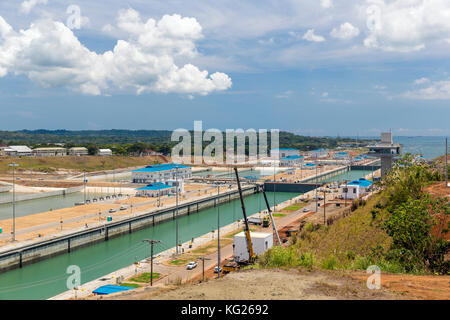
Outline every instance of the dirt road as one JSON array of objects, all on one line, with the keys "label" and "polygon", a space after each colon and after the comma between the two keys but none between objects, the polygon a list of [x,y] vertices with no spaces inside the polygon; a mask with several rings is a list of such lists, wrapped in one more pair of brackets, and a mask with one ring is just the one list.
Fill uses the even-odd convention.
[{"label": "dirt road", "polygon": [[329,272],[316,271],[312,272],[293,270],[265,269],[243,271],[229,274],[223,278],[201,283],[189,284],[178,287],[154,289],[150,288],[141,288],[132,293],[131,292],[119,295],[111,295],[103,297],[94,297],[98,299],[163,300],[267,300],[303,300],[318,299],[322,300],[337,299],[343,300],[356,299],[360,300],[397,299],[402,299],[402,296],[390,292],[384,289],[378,290],[370,290],[360,281],[345,275]]}]

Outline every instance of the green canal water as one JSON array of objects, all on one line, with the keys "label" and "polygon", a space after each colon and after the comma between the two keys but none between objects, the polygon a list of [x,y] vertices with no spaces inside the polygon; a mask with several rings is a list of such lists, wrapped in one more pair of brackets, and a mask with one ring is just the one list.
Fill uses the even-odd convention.
[{"label": "green canal water", "polygon": [[[163,242],[155,246],[155,254],[159,253],[175,246],[175,221],[168,221],[158,225],[100,243],[46,260],[4,273],[0,274],[0,300],[11,299],[45,299],[56,295],[67,290],[66,283],[68,276],[66,272],[68,266],[73,265],[79,266],[81,270],[81,284],[86,283],[116,270],[133,264],[136,259],[140,260],[148,257],[150,249],[148,244],[142,243],[142,239],[156,239]],[[210,208],[188,216],[179,217],[179,236],[180,242],[184,242],[207,233],[217,228],[217,208]],[[220,205],[220,215],[221,227],[243,218],[239,199]],[[254,214],[265,208],[262,194],[254,194],[245,198],[245,203],[248,215]],[[277,204],[297,196],[297,193],[276,193],[276,200]],[[273,206],[273,193],[267,193],[269,201]]]},{"label": "green canal water", "polygon": [[349,183],[350,182],[354,180],[357,180],[368,175],[372,173],[372,171],[370,170],[351,170],[347,172],[337,175],[337,176],[319,179],[319,182],[327,182],[325,183],[334,182],[344,182],[346,179]]}]

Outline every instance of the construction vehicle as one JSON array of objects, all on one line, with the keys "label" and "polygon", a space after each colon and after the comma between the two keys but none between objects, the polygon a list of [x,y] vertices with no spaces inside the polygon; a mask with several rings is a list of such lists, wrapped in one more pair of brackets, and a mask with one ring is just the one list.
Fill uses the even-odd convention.
[{"label": "construction vehicle", "polygon": [[[253,249],[252,241],[249,226],[249,219],[247,219],[246,209],[244,203],[240,181],[238,171],[236,167],[234,169],[236,177],[239,193],[244,219],[244,232],[246,237],[249,256],[249,258],[247,261],[243,261],[228,263],[223,266],[223,272],[226,273],[239,270],[241,265],[249,265],[254,263],[257,257]],[[270,218],[272,221],[272,225],[277,239],[279,244],[281,245],[281,241],[277,231],[275,223],[273,219],[272,212],[265,193],[264,188],[263,191],[264,196]],[[264,227],[269,227],[269,222],[266,216],[262,222]]]},{"label": "construction vehicle", "polygon": [[239,263],[235,262],[223,265],[223,269],[224,273],[226,273],[239,270],[241,264],[245,264],[243,265],[253,264],[257,256],[254,254],[250,232],[249,225],[246,213],[246,210],[243,198],[241,186],[237,166],[234,169],[236,177],[238,188],[242,209],[244,225],[244,232],[246,236],[247,244],[249,255],[249,259],[246,261],[240,261]]}]

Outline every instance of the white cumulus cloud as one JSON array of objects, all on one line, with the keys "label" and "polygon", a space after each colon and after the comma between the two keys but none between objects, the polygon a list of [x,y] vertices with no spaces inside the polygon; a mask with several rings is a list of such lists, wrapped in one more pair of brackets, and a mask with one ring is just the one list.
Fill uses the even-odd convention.
[{"label": "white cumulus cloud", "polygon": [[414,81],[414,84],[419,85],[427,83],[428,83],[431,81],[427,78],[423,77]]},{"label": "white cumulus cloud", "polygon": [[66,87],[72,90],[92,95],[107,94],[115,89],[131,89],[137,93],[152,92],[198,94],[205,95],[214,91],[225,90],[231,87],[232,83],[228,75],[218,72],[211,74],[189,63],[178,67],[176,59],[186,61],[197,56],[195,41],[202,38],[202,28],[195,18],[182,17],[178,15],[165,15],[159,20],[149,19],[143,22],[137,10],[130,9],[119,12],[117,27],[129,37],[125,40],[119,40],[113,49],[102,54],[91,51],[80,42],[70,29],[60,22],[49,20],[37,20],[28,29],[16,32],[0,16],[0,77],[10,73],[17,75],[22,74],[44,87]]},{"label": "white cumulus cloud", "polygon": [[[403,96],[407,98],[413,99],[430,100],[450,100],[450,81],[436,81],[432,82],[427,79],[427,81],[421,81],[415,84],[421,84],[430,83],[424,88],[420,89],[406,92]],[[424,79],[426,78],[421,78]]]},{"label": "white cumulus cloud", "polygon": [[21,3],[21,7],[20,8],[21,12],[26,13],[24,14],[29,14],[34,7],[39,4],[47,4],[48,2],[48,0],[28,0]]},{"label": "white cumulus cloud", "polygon": [[450,30],[450,1],[446,0],[394,0],[390,1],[382,0],[366,0],[370,6],[367,9],[369,33],[364,42],[366,47],[375,48],[379,48],[388,51],[408,52],[417,51],[425,48],[427,43],[436,41],[444,43],[449,38]]},{"label": "white cumulus cloud", "polygon": [[333,4],[332,0],[320,0],[320,3],[321,7],[327,9],[332,7],[333,5]]},{"label": "white cumulus cloud", "polygon": [[314,33],[314,29],[310,29],[303,35],[303,39],[308,41],[315,42],[321,42],[325,41],[325,38],[319,35],[317,35]]},{"label": "white cumulus cloud", "polygon": [[348,22],[344,22],[346,23],[341,24],[339,28],[335,28],[329,33],[332,37],[345,40],[350,39],[357,37],[360,33],[359,29]]}]

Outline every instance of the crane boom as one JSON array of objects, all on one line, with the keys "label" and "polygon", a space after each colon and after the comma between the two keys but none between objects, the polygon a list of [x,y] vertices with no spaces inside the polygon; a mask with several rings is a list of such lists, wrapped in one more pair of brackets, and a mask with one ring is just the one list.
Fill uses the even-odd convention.
[{"label": "crane boom", "polygon": [[263,188],[263,193],[265,201],[268,211],[272,224],[273,229],[275,234],[278,241],[278,244],[281,245],[281,241],[279,236],[275,222],[273,218],[272,212],[270,206],[264,189]]},{"label": "crane boom", "polygon": [[238,171],[237,167],[234,168],[234,169],[237,181],[240,198],[244,219],[245,227],[244,231],[246,236],[249,255],[249,262],[251,263],[255,260],[255,255],[253,249],[251,237],[246,212],[245,206],[242,193]]}]

